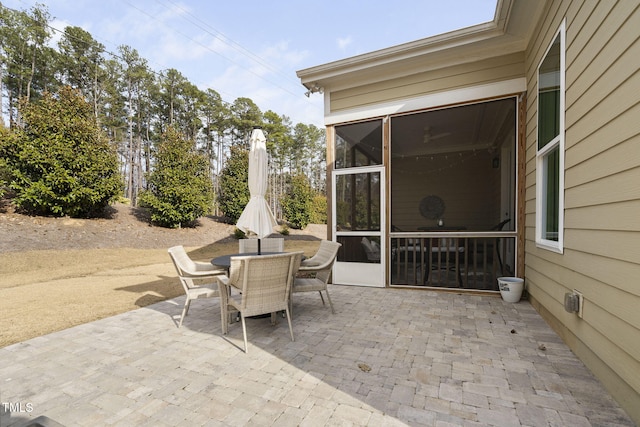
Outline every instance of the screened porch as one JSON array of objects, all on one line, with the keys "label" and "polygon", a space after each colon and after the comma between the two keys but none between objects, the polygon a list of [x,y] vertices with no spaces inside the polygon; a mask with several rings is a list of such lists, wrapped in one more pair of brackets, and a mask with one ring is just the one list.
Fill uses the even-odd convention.
[{"label": "screened porch", "polygon": [[[336,239],[344,245],[337,261],[352,263],[381,264],[389,286],[423,286],[496,291],[497,277],[516,274],[516,160],[517,98],[508,98],[389,117],[387,149],[383,143],[385,128],[381,119],[336,127],[336,168],[341,170],[334,180]],[[382,173],[370,168],[387,163]]]}]

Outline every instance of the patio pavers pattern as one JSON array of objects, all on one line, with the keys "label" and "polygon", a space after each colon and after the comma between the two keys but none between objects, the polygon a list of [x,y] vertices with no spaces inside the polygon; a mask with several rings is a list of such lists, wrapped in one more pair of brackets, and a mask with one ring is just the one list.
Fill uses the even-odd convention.
[{"label": "patio pavers pattern", "polygon": [[290,339],[285,319],[272,328],[269,319],[248,319],[249,353],[243,354],[241,324],[231,324],[228,337],[221,336],[218,299],[194,300],[181,330],[176,327],[183,301],[181,297],[0,349],[0,426],[15,426],[43,414],[66,426],[319,426],[323,425],[414,426],[634,426],[632,422],[600,384],[526,301],[515,304],[504,303],[499,297],[417,290],[365,288],[329,285],[336,312],[334,316],[315,293],[294,295],[294,343]]}]

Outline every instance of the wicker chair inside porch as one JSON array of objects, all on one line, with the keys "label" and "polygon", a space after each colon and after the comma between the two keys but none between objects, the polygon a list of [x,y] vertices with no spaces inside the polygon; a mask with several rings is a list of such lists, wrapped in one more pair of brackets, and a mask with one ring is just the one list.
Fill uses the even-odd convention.
[{"label": "wicker chair inside porch", "polygon": [[[295,275],[299,268],[303,251],[282,254],[242,256],[232,257],[229,276],[218,276],[217,280],[221,296],[221,317],[223,334],[228,334],[228,321],[230,311],[238,311],[241,318],[244,342],[244,352],[248,352],[246,325],[245,317],[271,313],[271,324],[275,324],[276,312],[285,311],[290,331],[292,342],[294,338],[289,307],[289,301],[291,286]],[[231,296],[231,288],[239,289],[240,295]]]},{"label": "wicker chair inside porch", "polygon": [[309,292],[317,291],[320,295],[323,305],[325,304],[324,298],[321,291],[325,291],[332,313],[336,314],[331,301],[327,287],[337,255],[339,249],[342,245],[336,242],[326,240],[322,240],[318,250],[311,258],[302,261],[299,272],[308,275],[312,275],[315,277],[296,277],[293,284],[292,293]]},{"label": "wicker chair inside porch", "polygon": [[362,237],[361,244],[367,258],[367,262],[374,263],[380,263],[381,257],[380,247],[377,242],[371,241],[366,237]]},{"label": "wicker chair inside porch", "polygon": [[168,252],[172,260],[178,275],[181,284],[186,294],[186,298],[178,326],[180,328],[183,322],[184,318],[188,313],[191,301],[198,298],[219,297],[218,288],[216,282],[197,285],[194,281],[199,281],[207,279],[212,279],[217,276],[225,274],[226,270],[218,268],[209,263],[194,261],[187,254],[183,246],[180,245],[169,248]]}]

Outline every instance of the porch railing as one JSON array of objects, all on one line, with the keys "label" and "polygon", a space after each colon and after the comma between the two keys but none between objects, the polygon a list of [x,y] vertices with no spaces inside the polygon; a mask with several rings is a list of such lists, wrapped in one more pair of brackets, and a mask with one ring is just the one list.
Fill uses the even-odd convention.
[{"label": "porch railing", "polygon": [[391,285],[412,285],[497,291],[497,277],[514,274],[515,258],[515,244],[516,232],[463,232],[391,233],[390,248],[389,252]]}]

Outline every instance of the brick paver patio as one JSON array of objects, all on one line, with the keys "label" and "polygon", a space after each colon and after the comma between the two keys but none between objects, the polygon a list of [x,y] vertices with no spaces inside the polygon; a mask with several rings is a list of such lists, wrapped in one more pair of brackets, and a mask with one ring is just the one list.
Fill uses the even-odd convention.
[{"label": "brick paver patio", "polygon": [[351,426],[630,426],[634,424],[593,376],[526,301],[510,305],[498,297],[415,290],[329,286],[336,311],[334,316],[315,293],[294,295],[294,343],[290,339],[285,319],[272,328],[268,318],[248,320],[249,354],[243,354],[241,324],[231,324],[228,337],[221,336],[218,299],[195,300],[181,330],[176,327],[183,301],[182,297],[73,328],[0,349],[0,426],[18,426],[42,414],[65,426],[321,426],[328,425]]}]

